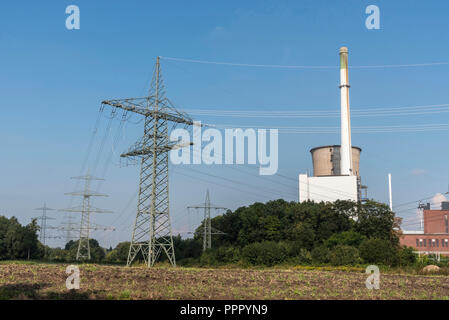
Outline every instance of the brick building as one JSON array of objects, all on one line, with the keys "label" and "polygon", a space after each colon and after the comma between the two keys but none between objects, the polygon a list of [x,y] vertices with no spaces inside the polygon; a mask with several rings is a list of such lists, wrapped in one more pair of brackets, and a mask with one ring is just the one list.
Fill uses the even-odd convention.
[{"label": "brick building", "polygon": [[423,227],[422,231],[403,231],[400,240],[401,245],[405,245],[410,247],[414,247],[419,253],[426,254],[446,255],[449,256],[449,226],[448,222],[449,216],[449,202],[442,202],[440,210],[430,210],[430,204],[428,204],[423,209],[423,217],[422,221]]}]

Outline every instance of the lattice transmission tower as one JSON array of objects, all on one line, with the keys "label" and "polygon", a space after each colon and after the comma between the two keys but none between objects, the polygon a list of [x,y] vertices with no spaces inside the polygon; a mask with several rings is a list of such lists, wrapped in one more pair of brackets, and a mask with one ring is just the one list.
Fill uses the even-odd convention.
[{"label": "lattice transmission tower", "polygon": [[175,149],[189,146],[193,143],[185,143],[181,141],[169,142],[170,131],[179,124],[186,126],[194,125],[193,120],[186,114],[176,109],[165,95],[165,90],[161,75],[160,60],[158,56],[148,96],[143,98],[134,98],[102,101],[102,104],[136,113],[144,117],[144,135],[128,152],[121,155],[121,157],[140,157],[140,177],[136,218],[132,234],[131,242],[127,262],[129,267],[140,252],[148,267],[152,267],[160,255],[162,251],[166,254],[172,266],[176,265],[169,209],[169,187],[168,164],[168,151]]},{"label": "lattice transmission tower", "polygon": [[202,225],[203,231],[202,229],[203,235],[203,251],[206,251],[207,249],[211,249],[212,245],[212,235],[224,235],[225,233],[211,226],[211,209],[216,210],[229,210],[226,208],[213,205],[210,201],[209,190],[207,190],[205,202],[204,204],[196,206],[188,206],[187,209],[204,209],[204,217]]},{"label": "lattice transmission tower", "polygon": [[[59,225],[61,226],[55,227],[51,227],[48,229],[54,229],[60,232],[61,232],[65,233],[65,237],[59,237],[57,238],[62,238],[66,239],[64,245],[77,238],[72,234],[78,231],[78,235],[81,229],[79,224],[75,223],[73,217],[69,216],[67,221],[64,222]],[[90,231],[113,231],[117,230],[114,227],[104,226],[99,225],[90,223],[91,226],[89,228]]]},{"label": "lattice transmission tower", "polygon": [[67,213],[64,220],[63,220],[58,229],[59,231],[64,232],[64,237],[65,241],[64,245],[65,245],[72,240],[75,240],[76,237],[72,233],[78,229],[79,231],[79,226],[78,224],[78,228],[76,228],[77,224],[75,221],[75,219],[71,213]]},{"label": "lattice transmission tower", "polygon": [[90,186],[92,180],[105,180],[103,179],[94,177],[88,174],[84,176],[72,177],[72,179],[76,179],[85,180],[85,186],[83,191],[77,191],[69,193],[66,193],[66,195],[77,196],[83,197],[83,201],[81,206],[60,210],[61,211],[72,213],[73,212],[77,212],[81,213],[81,220],[79,230],[79,239],[76,260],[91,260],[90,249],[90,242],[89,244],[91,226],[90,219],[91,213],[112,213],[112,211],[105,210],[93,207],[91,203],[91,197],[107,197],[106,194],[99,193],[91,190]]},{"label": "lattice transmission tower", "polygon": [[36,218],[37,219],[41,221],[40,225],[39,240],[45,247],[47,236],[46,232],[47,230],[47,220],[53,220],[56,218],[48,217],[47,215],[47,211],[51,211],[55,209],[48,208],[45,202],[43,206],[43,207],[34,209],[37,210],[42,211],[42,215]]}]

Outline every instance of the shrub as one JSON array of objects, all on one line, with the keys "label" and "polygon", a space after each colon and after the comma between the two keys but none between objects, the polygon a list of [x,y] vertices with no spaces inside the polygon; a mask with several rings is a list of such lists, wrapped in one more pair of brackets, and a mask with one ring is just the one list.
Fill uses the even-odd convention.
[{"label": "shrub", "polygon": [[105,258],[106,262],[115,263],[126,263],[127,261],[129,250],[130,242],[121,242],[112,250],[107,253]]},{"label": "shrub", "polygon": [[178,264],[185,267],[190,267],[198,265],[199,261],[199,259],[188,257],[190,258],[185,258],[180,260],[179,263],[177,260],[177,264]]},{"label": "shrub", "polygon": [[313,262],[319,264],[325,263],[329,263],[330,259],[330,250],[325,246],[316,246],[311,252],[311,257]]},{"label": "shrub", "polygon": [[334,233],[330,238],[325,241],[325,244],[328,248],[332,248],[338,245],[345,245],[350,246],[359,247],[360,245],[366,238],[365,236],[357,232],[353,231],[346,231],[338,233]]},{"label": "shrub", "polygon": [[427,255],[421,255],[417,260],[419,267],[423,267],[428,265],[431,264]]},{"label": "shrub", "polygon": [[414,265],[417,261],[417,256],[414,252],[415,249],[413,247],[409,247],[403,246],[399,251],[399,263],[401,266],[405,266]]},{"label": "shrub", "polygon": [[398,250],[389,240],[372,238],[367,240],[363,241],[359,248],[361,258],[367,263],[376,263],[383,264],[389,266],[397,265],[399,262],[399,257]]},{"label": "shrub", "polygon": [[330,260],[331,264],[339,266],[342,265],[353,265],[359,263],[360,259],[358,249],[350,246],[342,245],[337,245],[330,254]]},{"label": "shrub", "polygon": [[307,249],[303,248],[301,248],[298,257],[299,264],[309,264],[312,262],[312,258],[311,254]]},{"label": "shrub", "polygon": [[237,263],[240,259],[240,252],[239,248],[231,247],[220,247],[214,252],[215,254],[215,260],[220,263]]},{"label": "shrub", "polygon": [[212,250],[208,250],[204,252],[203,252],[201,256],[200,257],[200,265],[203,266],[212,266],[217,264],[217,260],[216,260],[214,252],[210,251]]},{"label": "shrub", "polygon": [[280,263],[285,261],[287,257],[286,249],[284,245],[274,242],[270,241],[266,241],[262,242],[254,243],[248,245],[243,248],[242,253],[242,257],[244,261],[249,263],[253,265],[259,265],[272,266]]}]

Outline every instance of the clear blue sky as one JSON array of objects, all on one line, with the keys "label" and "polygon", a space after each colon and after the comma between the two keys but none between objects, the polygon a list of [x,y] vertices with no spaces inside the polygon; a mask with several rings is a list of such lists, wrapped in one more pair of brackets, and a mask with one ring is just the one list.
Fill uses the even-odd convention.
[{"label": "clear blue sky", "polygon": [[[106,98],[143,96],[148,86],[156,56],[161,56],[237,63],[293,65],[338,65],[338,48],[344,45],[350,49],[350,65],[408,64],[449,61],[449,3],[445,1],[206,1],[76,1],[18,1],[2,3],[0,13],[0,91],[2,110],[0,129],[1,147],[0,214],[17,216],[24,224],[39,213],[32,210],[45,202],[51,207],[59,209],[79,204],[65,195],[77,186],[68,178],[79,174],[101,101]],[[181,109],[258,110],[266,111],[339,110],[338,73],[336,69],[313,70],[252,68],[196,64],[162,60],[162,69],[169,98]],[[193,213],[188,219],[185,207],[203,201],[206,189],[210,189],[212,202],[233,209],[253,202],[279,198],[283,195],[286,200],[297,200],[297,175],[311,168],[309,149],[318,145],[339,143],[339,134],[290,134],[280,132],[280,173],[291,178],[275,177],[262,178],[226,167],[196,167],[192,169],[241,182],[236,190],[229,181],[190,172],[188,167],[175,168],[171,173],[171,207],[174,230],[185,231],[200,221],[200,213]],[[368,185],[369,198],[387,202],[387,172],[393,173],[394,202],[399,204],[447,190],[449,181],[448,166],[448,131],[422,131],[424,132],[353,133],[353,144],[362,147],[361,172],[363,182]],[[449,104],[449,64],[416,68],[352,69],[350,74],[351,90],[351,106],[355,109],[368,109],[441,104]],[[95,206],[115,210],[111,216],[95,216],[94,221],[103,225],[114,225],[119,229],[111,234],[97,236],[105,246],[130,239],[130,228],[135,216],[135,205],[131,200],[137,189],[138,167],[118,167],[118,154],[136,140],[141,131],[141,124],[126,124],[124,137],[112,153],[110,143],[106,143],[97,172],[100,176],[111,153],[111,160],[100,191],[110,194],[109,198],[95,202]],[[264,126],[275,128],[285,126],[339,126],[339,118],[297,118],[291,119],[200,117],[209,123]],[[353,117],[352,127],[434,124],[449,123],[448,113],[397,116]],[[81,30],[69,31],[65,28],[65,7],[71,4],[77,4],[81,11]],[[380,7],[381,30],[367,30],[365,9],[370,3]],[[97,139],[103,136],[108,119],[103,116]],[[53,211],[54,225],[59,223],[63,213]],[[99,148],[95,146],[90,161],[94,161]],[[413,217],[414,211],[404,211],[400,215]],[[197,181],[178,172],[201,178]],[[241,168],[249,172],[256,172],[255,168]]]}]

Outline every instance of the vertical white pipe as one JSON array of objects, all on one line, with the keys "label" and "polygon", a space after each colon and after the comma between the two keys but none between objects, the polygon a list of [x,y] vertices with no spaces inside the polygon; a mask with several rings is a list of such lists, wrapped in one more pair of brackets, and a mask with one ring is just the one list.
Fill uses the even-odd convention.
[{"label": "vertical white pipe", "polygon": [[389,188],[389,200],[390,210],[393,211],[392,196],[392,190],[391,177],[391,173],[388,174]]},{"label": "vertical white pipe", "polygon": [[340,47],[340,81],[341,103],[341,145],[340,154],[341,160],[340,164],[341,168],[341,175],[353,175],[352,164],[352,156],[351,133],[350,118],[349,95],[348,65],[348,49],[345,47]]}]

